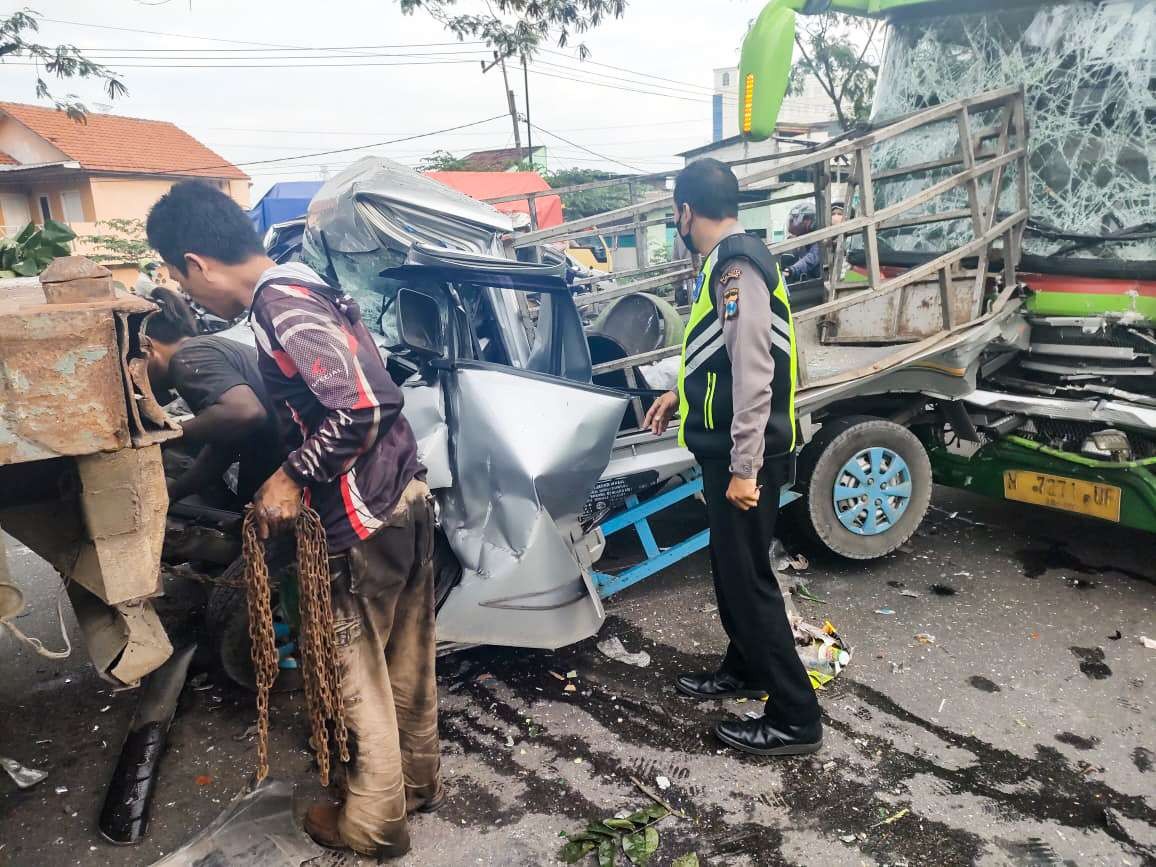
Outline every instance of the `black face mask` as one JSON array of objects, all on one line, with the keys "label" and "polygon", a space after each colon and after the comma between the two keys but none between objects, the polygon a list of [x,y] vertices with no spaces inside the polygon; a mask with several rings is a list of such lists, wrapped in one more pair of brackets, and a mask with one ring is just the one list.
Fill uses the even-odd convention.
[{"label": "black face mask", "polygon": [[691,255],[698,255],[699,253],[695,246],[689,225],[686,234],[681,230],[679,217],[681,216],[681,208],[676,214],[676,230],[680,238]]}]

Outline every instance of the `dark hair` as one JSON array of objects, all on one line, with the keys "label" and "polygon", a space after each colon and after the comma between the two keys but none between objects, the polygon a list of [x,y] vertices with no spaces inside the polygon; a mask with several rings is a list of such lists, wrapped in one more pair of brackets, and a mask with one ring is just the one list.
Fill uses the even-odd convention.
[{"label": "dark hair", "polygon": [[145,325],[145,336],[164,344],[174,344],[185,338],[195,336],[198,332],[196,317],[191,307],[180,294],[170,289],[158,286],[152,290],[151,299],[160,309],[147,319]]},{"label": "dark hair", "polygon": [[696,215],[711,219],[737,218],[739,190],[737,178],[729,166],[715,159],[705,158],[693,162],[680,171],[675,180],[673,195],[676,208],[687,203]]},{"label": "dark hair", "polygon": [[166,263],[186,274],[185,253],[193,253],[213,258],[227,265],[241,264],[254,256],[264,254],[264,249],[249,218],[237,203],[223,192],[202,182],[188,181],[174,185],[150,210],[147,221],[147,235],[150,246],[159,252]]}]

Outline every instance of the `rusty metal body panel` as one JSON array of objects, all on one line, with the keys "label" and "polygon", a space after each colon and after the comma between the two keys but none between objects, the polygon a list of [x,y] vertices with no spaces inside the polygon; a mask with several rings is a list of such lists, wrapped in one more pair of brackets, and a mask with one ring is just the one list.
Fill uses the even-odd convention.
[{"label": "rusty metal body panel", "polygon": [[139,345],[139,325],[155,308],[145,300],[125,293],[109,299],[71,304],[47,304],[38,280],[4,280],[0,285],[0,466],[61,456],[77,456],[149,444],[180,435],[178,431],[160,415],[142,419],[142,408],[155,404],[145,377],[130,373],[142,363]]}]

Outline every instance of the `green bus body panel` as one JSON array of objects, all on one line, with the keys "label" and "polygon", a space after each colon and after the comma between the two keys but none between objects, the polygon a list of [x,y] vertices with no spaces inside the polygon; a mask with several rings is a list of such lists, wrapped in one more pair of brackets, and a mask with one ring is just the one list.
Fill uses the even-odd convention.
[{"label": "green bus body panel", "polygon": [[[1004,470],[1024,470],[1117,486],[1121,491],[1120,524],[1156,534],[1156,466],[1150,462],[1135,462],[1128,464],[1115,464],[1087,459],[1079,455],[1068,455],[1037,446],[1029,447],[1007,439],[984,446],[970,458],[950,453],[943,446],[927,444],[935,482],[1004,500]],[[1050,509],[1020,503],[1026,508]]]},{"label": "green bus body panel", "polygon": [[1033,314],[1053,316],[1084,316],[1108,313],[1119,313],[1134,312],[1152,321],[1156,321],[1156,297],[1123,293],[1117,294],[1035,291],[1027,298],[1027,309]]}]

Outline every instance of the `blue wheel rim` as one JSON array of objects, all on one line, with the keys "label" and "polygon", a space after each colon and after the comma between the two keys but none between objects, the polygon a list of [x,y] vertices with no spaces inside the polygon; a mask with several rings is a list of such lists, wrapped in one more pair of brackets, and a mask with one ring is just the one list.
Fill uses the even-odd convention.
[{"label": "blue wheel rim", "polygon": [[861,451],[848,460],[836,475],[832,492],[832,500],[836,517],[848,531],[861,536],[876,536],[891,530],[899,521],[910,503],[912,495],[912,480],[908,465],[901,455],[885,447],[871,447]]}]

